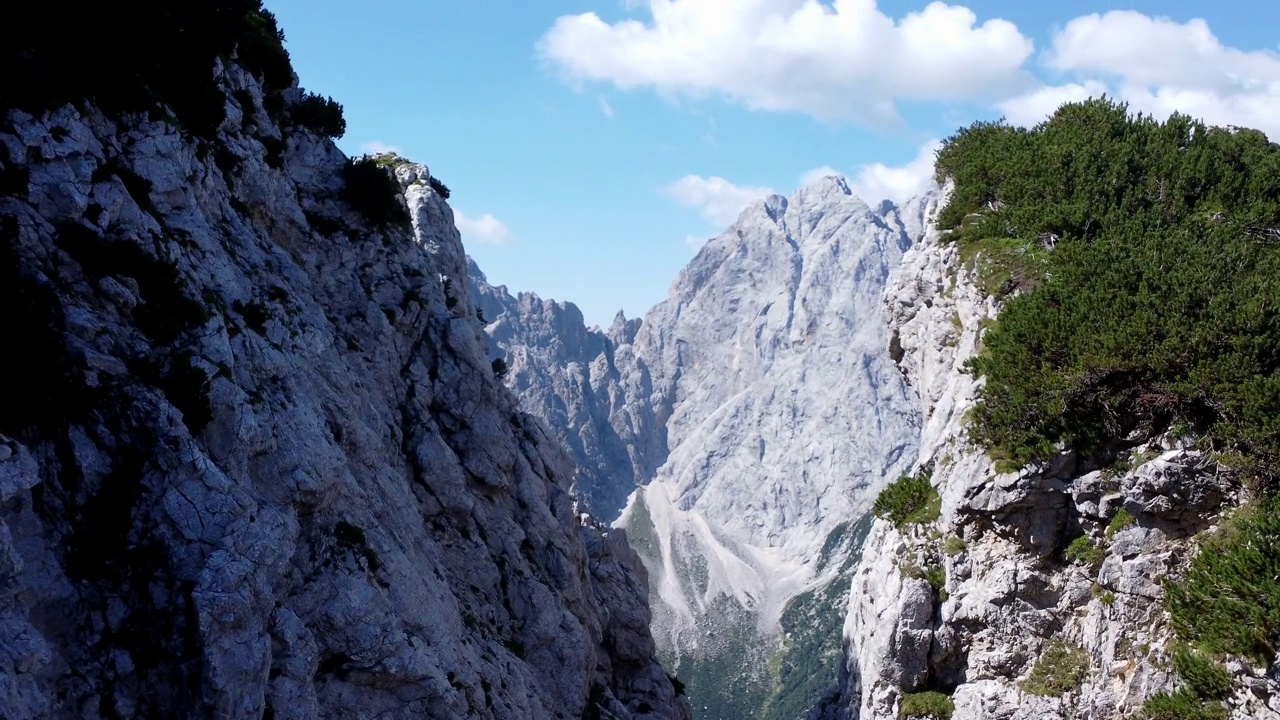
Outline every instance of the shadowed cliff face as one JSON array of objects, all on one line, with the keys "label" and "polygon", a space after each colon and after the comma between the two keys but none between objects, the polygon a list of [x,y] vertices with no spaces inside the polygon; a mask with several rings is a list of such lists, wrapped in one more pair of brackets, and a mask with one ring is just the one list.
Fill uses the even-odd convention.
[{"label": "shadowed cliff face", "polygon": [[[573,464],[495,379],[466,286],[465,257],[448,208],[421,165],[394,163],[395,182],[367,185],[330,141],[280,120],[303,99],[297,88],[271,89],[234,64],[211,67],[225,117],[199,139],[170,119],[103,113],[88,103],[35,114],[9,108],[0,120],[0,318],[6,374],[0,413],[0,717],[505,718],[688,717],[688,708],[654,658],[644,570],[623,535],[577,514],[568,490]],[[398,211],[380,217],[362,195],[396,190]]]}]

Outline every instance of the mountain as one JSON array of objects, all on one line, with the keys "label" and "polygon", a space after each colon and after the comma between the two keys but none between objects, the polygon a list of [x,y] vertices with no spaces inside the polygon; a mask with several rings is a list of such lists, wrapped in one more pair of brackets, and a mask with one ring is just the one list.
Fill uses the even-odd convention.
[{"label": "mountain", "polygon": [[[825,705],[821,718],[874,720],[934,716],[1004,720],[1203,719],[1280,720],[1278,541],[1273,432],[1254,430],[1280,417],[1280,396],[1258,389],[1276,383],[1276,327],[1259,299],[1276,297],[1275,263],[1280,252],[1268,238],[1280,220],[1280,147],[1250,129],[1210,128],[1178,114],[1162,124],[1104,99],[1065,106],[1033,131],[981,123],[946,142],[938,166],[954,182],[947,206],[894,272],[884,296],[898,362],[917,396],[924,423],[912,483],[897,484],[884,503],[904,510],[875,520],[857,565],[845,631],[847,654],[840,697]],[[1129,175],[1108,194],[1095,194],[1094,178],[1113,177],[1120,166]],[[998,435],[1010,425],[1023,435]]]},{"label": "mountain", "polygon": [[729,230],[707,243],[672,285],[669,298],[637,321],[619,317],[608,331],[584,328],[576,307],[491,286],[472,272],[478,303],[490,323],[486,329],[508,362],[507,382],[520,396],[523,405],[570,447],[580,468],[576,488],[598,514],[608,519],[629,496],[614,525],[626,529],[649,569],[660,652],[684,681],[701,718],[790,717],[802,712],[833,683],[840,656],[839,634],[851,566],[866,524],[860,523],[878,492],[914,462],[921,415],[893,361],[882,297],[889,274],[937,208],[941,196],[930,194],[905,204],[870,207],[833,176],[785,197],[773,196],[748,208]]},{"label": "mountain", "polygon": [[[426,167],[389,157],[351,162],[326,137],[341,132],[341,108],[295,87],[272,18],[253,2],[107,8],[30,26],[28,35],[5,44],[0,137],[0,363],[7,371],[0,397],[0,718],[34,718],[688,718],[690,707],[654,657],[644,569],[622,531],[606,528],[574,508],[571,460],[495,377],[466,284],[465,254],[442,188]],[[154,10],[159,27],[112,21],[140,9]],[[107,84],[101,68],[122,72]]]}]

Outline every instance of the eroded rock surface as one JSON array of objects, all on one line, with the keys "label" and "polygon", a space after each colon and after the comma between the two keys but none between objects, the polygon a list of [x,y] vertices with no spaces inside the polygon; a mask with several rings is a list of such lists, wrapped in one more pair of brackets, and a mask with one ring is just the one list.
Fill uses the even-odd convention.
[{"label": "eroded rock surface", "polygon": [[0,160],[7,187],[0,203],[7,342],[22,342],[26,352],[5,378],[24,405],[8,407],[0,433],[0,718],[30,718],[688,718],[689,709],[653,656],[644,570],[622,536],[580,516],[569,493],[573,462],[496,380],[466,284],[466,258],[447,203],[429,186],[427,167],[400,162],[395,170],[413,224],[373,223],[342,200],[344,157],[329,140],[275,123],[255,80],[231,65],[218,70],[229,113],[212,142],[196,143],[167,122],[137,118],[121,121],[68,106],[39,118],[14,110],[0,123]]}]

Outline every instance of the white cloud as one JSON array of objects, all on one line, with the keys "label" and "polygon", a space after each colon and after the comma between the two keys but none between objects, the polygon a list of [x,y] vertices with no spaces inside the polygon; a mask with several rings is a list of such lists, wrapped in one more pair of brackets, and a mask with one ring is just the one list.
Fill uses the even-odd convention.
[{"label": "white cloud", "polygon": [[598,98],[601,111],[607,119],[615,119],[616,114],[614,109],[607,99],[602,96]]},{"label": "white cloud", "polygon": [[800,186],[803,187],[813,184],[824,178],[834,176],[843,178],[846,174],[830,166],[823,166],[809,171],[803,174],[800,180]]},{"label": "white cloud", "polygon": [[727,226],[737,219],[742,210],[755,201],[773,194],[774,190],[768,187],[742,186],[736,185],[720,177],[705,178],[697,175],[689,175],[663,188],[662,192],[686,207],[697,208],[706,219],[717,226]]},{"label": "white cloud", "polygon": [[1001,102],[998,106],[1009,122],[1016,125],[1033,126],[1046,119],[1065,103],[1083,101],[1093,97],[1098,97],[1109,92],[1107,86],[1095,80],[1089,80],[1084,83],[1071,83],[1059,86],[1043,86],[1023,95]]},{"label": "white cloud", "polygon": [[402,154],[400,148],[385,143],[379,140],[372,140],[361,145],[361,150],[368,154],[376,155],[389,153],[398,155]]},{"label": "white cloud", "polygon": [[705,245],[710,238],[704,235],[688,235],[685,239],[685,244],[695,251],[701,249],[703,245]]},{"label": "white cloud", "polygon": [[941,146],[941,141],[933,140],[923,145],[916,157],[905,165],[892,167],[879,163],[862,165],[849,181],[849,185],[854,194],[873,206],[884,199],[901,202],[918,195],[934,186],[936,152]]},{"label": "white cloud", "polygon": [[1247,51],[1222,44],[1204,20],[1194,19],[1182,24],[1165,17],[1151,17],[1131,10],[1077,17],[1055,33],[1044,61],[1047,68],[1071,76],[1074,82],[1044,86],[998,104],[1012,122],[1029,125],[1044,119],[1063,102],[1106,94],[1129,103],[1131,111],[1148,113],[1161,120],[1175,111],[1202,118],[1210,124],[1246,126],[1261,129],[1274,139],[1280,138],[1280,116],[1274,109],[1280,106],[1280,57],[1270,51]]},{"label": "white cloud", "polygon": [[700,97],[720,93],[755,109],[804,112],[819,118],[884,123],[898,120],[898,101],[1000,100],[1033,83],[1022,67],[1034,46],[1011,22],[995,19],[981,23],[969,9],[935,2],[898,20],[881,13],[874,0],[835,0],[827,5],[814,0],[647,0],[650,23],[632,19],[609,25],[593,12],[560,17],[538,43],[539,54],[572,81],[608,81],[621,88],[650,87],[667,95]]},{"label": "white cloud", "polygon": [[455,224],[464,240],[497,245],[507,244],[513,240],[513,236],[509,229],[504,224],[491,214],[487,213],[478,217],[471,217],[455,208],[454,213]]}]

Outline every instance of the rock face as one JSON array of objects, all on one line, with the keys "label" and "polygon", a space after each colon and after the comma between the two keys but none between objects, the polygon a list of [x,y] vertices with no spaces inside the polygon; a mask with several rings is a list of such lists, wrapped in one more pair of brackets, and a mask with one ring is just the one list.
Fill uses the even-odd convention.
[{"label": "rock face", "polygon": [[0,718],[32,718],[688,718],[689,709],[655,659],[643,567],[621,533],[577,514],[569,490],[573,463],[494,377],[465,279],[467,262],[447,203],[429,187],[427,168],[402,162],[395,170],[413,225],[371,222],[343,201],[345,158],[328,139],[278,126],[255,80],[229,65],[218,69],[229,113],[211,145],[199,145],[162,120],[116,120],[68,106],[39,118],[11,110],[0,126],[0,266],[5,342],[13,342],[0,433]]},{"label": "rock face", "polygon": [[[580,490],[605,517],[638,485],[615,525],[626,528],[649,568],[655,593],[655,634],[707,717],[758,717],[776,678],[767,667],[789,618],[783,613],[798,596],[842,605],[849,560],[859,538],[853,527],[886,482],[914,462],[920,417],[887,351],[889,337],[881,299],[886,280],[939,201],[933,194],[902,206],[867,207],[839,178],[828,178],[787,198],[774,196],[747,209],[728,231],[707,243],[674,283],[669,298],[638,322],[619,317],[607,332],[583,329],[577,308],[476,283],[490,334],[511,363],[508,382],[577,456]],[[804,628],[832,616],[838,632],[839,609],[808,607],[816,618],[789,617]],[[820,678],[819,658],[804,657],[804,668]],[[802,654],[823,655],[820,641]]]},{"label": "rock face", "polygon": [[[1169,660],[1171,638],[1160,579],[1180,571],[1189,555],[1191,536],[1215,524],[1222,509],[1237,502],[1227,474],[1189,442],[1168,436],[1132,450],[1125,463],[1103,470],[1065,453],[1055,462],[1002,475],[984,453],[967,442],[964,421],[981,381],[964,371],[964,362],[979,350],[983,328],[999,313],[997,304],[979,292],[956,250],[933,227],[906,255],[885,293],[895,348],[919,401],[924,421],[917,466],[932,465],[932,482],[941,495],[941,518],[933,523],[896,528],[883,520],[874,524],[856,572],[845,633],[848,655],[841,698],[823,716],[872,720],[898,718],[903,694],[935,689],[953,695],[956,719],[1105,719],[1130,716],[1151,695],[1176,686]],[[1237,667],[1243,690],[1231,700],[1232,718],[1279,718],[1280,690],[1273,674]],[[1050,668],[1055,652],[1072,654],[1088,668],[1057,697],[1036,694],[1034,668]],[[1072,562],[1062,550],[1082,534],[1099,549],[1097,559]],[[946,580],[936,588],[920,576],[919,568],[942,569]]]}]

